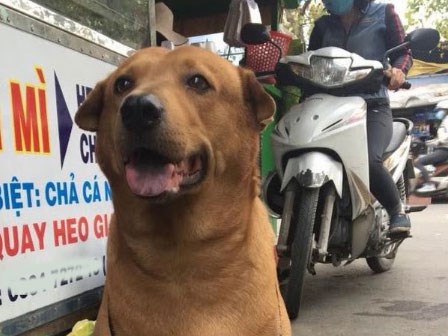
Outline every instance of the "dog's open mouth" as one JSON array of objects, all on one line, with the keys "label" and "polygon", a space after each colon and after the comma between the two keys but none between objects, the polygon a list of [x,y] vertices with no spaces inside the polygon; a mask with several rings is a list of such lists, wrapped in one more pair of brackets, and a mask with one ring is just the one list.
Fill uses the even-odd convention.
[{"label": "dog's open mouth", "polygon": [[199,183],[205,175],[205,155],[202,153],[195,153],[179,161],[175,162],[170,161],[167,157],[146,149],[138,149],[131,154],[129,158],[125,160],[125,170],[127,182],[132,192],[138,196],[147,197],[156,197],[166,193],[177,193],[182,188],[190,187]]}]

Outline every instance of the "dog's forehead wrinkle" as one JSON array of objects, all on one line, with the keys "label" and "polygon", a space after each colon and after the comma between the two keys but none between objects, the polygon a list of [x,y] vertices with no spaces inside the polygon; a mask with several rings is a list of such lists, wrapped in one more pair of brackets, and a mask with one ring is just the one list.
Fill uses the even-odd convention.
[{"label": "dog's forehead wrinkle", "polygon": [[[143,78],[149,75],[155,74],[160,68],[160,64],[163,60],[165,56],[164,54],[160,55],[150,55],[150,53],[139,52],[133,56],[124,62],[115,70],[114,75],[115,79],[121,76],[125,75],[136,81],[141,80],[144,74]],[[131,61],[132,57],[136,57],[136,61]]]},{"label": "dog's forehead wrinkle", "polygon": [[130,64],[139,64],[137,63],[148,61],[148,60],[153,62],[162,59],[166,57],[170,52],[168,49],[164,48],[155,47],[151,47],[149,48],[145,48],[141,49],[126,60],[122,63],[125,65]]},{"label": "dog's forehead wrinkle", "polygon": [[215,58],[213,54],[196,47],[184,47],[179,49],[179,53],[172,52],[166,58],[161,60],[162,63],[167,64],[167,66],[158,68],[172,69],[178,72],[186,72],[192,74],[196,72],[208,76],[220,76],[220,81],[223,80],[224,84],[228,81],[232,82],[237,80],[237,74],[234,70],[235,66],[228,61],[220,57]]}]

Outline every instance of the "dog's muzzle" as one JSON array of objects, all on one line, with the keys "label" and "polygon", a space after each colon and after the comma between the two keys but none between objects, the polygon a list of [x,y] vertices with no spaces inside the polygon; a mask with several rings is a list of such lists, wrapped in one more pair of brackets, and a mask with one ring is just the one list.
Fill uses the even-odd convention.
[{"label": "dog's muzzle", "polygon": [[126,98],[121,107],[120,111],[123,125],[128,131],[144,131],[156,126],[161,122],[164,112],[164,108],[160,100],[155,95],[149,94],[145,94],[143,95],[131,95]]},{"label": "dog's muzzle", "polygon": [[[195,148],[192,152],[186,153],[180,156],[170,149],[163,140],[170,136],[163,133],[163,127],[160,127],[166,111],[162,103],[158,97],[152,94],[144,94],[142,95],[130,95],[124,100],[120,109],[121,118],[123,126],[126,131],[123,154],[126,180],[131,191],[138,196],[154,198],[169,194],[178,194],[181,190],[196,186],[205,177],[207,162],[207,156],[203,148]],[[168,142],[171,146],[176,142],[168,138]]]}]

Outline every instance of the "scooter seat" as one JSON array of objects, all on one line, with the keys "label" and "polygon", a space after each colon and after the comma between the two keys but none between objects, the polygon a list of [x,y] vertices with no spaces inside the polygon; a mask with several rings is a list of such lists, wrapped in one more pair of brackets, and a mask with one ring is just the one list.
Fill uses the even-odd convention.
[{"label": "scooter seat", "polygon": [[402,143],[404,140],[407,134],[407,127],[404,122],[398,121],[394,121],[393,124],[393,131],[392,138],[383,156],[383,160],[387,159]]}]

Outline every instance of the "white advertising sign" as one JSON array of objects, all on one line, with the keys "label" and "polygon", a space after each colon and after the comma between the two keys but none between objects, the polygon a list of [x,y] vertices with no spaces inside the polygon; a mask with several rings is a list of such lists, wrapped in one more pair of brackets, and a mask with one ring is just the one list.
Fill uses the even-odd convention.
[{"label": "white advertising sign", "polygon": [[111,65],[0,23],[1,54],[0,59],[0,323],[100,286],[105,282],[104,257],[108,227],[112,212],[110,186],[95,162],[95,134],[81,131],[74,123],[73,118],[78,107],[98,80],[103,78],[115,68]]}]

